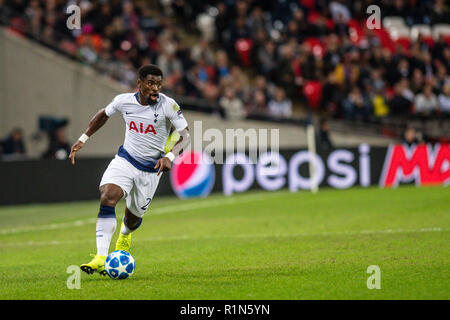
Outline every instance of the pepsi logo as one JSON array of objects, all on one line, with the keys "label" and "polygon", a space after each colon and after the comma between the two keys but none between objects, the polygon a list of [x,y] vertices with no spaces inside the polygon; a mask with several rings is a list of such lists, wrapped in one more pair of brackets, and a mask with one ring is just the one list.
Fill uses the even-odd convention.
[{"label": "pepsi logo", "polygon": [[174,191],[180,198],[199,197],[206,197],[211,191],[214,185],[215,179],[215,168],[212,159],[207,154],[199,152],[191,151],[182,154],[178,159],[174,161],[172,168],[170,171],[170,178],[172,187]]}]

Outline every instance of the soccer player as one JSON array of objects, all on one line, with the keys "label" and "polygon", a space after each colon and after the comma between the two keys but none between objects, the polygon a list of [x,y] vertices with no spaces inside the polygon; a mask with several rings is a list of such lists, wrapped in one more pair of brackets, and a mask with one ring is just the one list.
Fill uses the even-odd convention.
[{"label": "soccer player", "polygon": [[[163,76],[161,69],[155,65],[144,65],[138,71],[138,92],[121,94],[117,95],[107,107],[100,109],[91,120],[87,129],[72,147],[69,157],[74,165],[76,155],[91,136],[105,124],[109,117],[118,112],[122,113],[126,125],[124,145],[120,146],[117,154],[111,162],[104,173],[100,183],[100,208],[96,225],[96,237],[97,253],[91,261],[80,266],[81,270],[89,274],[97,272],[105,276],[104,263],[109,250],[111,239],[117,225],[115,207],[120,199],[125,198],[126,202],[125,215],[121,225],[120,235],[116,243],[115,250],[122,250],[129,251],[131,244],[131,232],[135,231],[141,224],[143,216],[152,200],[162,173],[171,169],[171,162],[190,144],[190,138],[188,126],[179,106],[174,99],[160,93]],[[180,138],[170,151],[165,155],[164,148],[172,126],[179,134]]]}]

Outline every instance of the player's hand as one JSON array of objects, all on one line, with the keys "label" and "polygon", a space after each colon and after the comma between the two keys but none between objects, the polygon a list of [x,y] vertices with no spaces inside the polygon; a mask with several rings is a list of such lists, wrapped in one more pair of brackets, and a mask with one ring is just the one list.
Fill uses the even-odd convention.
[{"label": "player's hand", "polygon": [[157,176],[159,176],[160,172],[163,171],[163,172],[168,171],[171,169],[171,162],[168,157],[164,157],[160,159],[159,159],[157,163],[154,168],[154,169],[158,169],[159,167],[158,173],[157,171]]},{"label": "player's hand", "polygon": [[78,151],[83,147],[84,143],[80,141],[77,141],[71,148],[71,152],[69,156],[69,157],[71,160],[73,166],[75,163],[75,156]]}]

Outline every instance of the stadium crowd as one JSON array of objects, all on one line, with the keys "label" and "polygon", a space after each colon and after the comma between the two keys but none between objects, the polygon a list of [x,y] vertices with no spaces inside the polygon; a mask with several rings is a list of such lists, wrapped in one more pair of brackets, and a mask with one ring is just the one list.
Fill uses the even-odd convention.
[{"label": "stadium crowd", "polygon": [[[407,44],[393,41],[383,28],[373,31],[365,27],[366,9],[371,1],[253,0],[204,1],[196,0],[161,0],[157,6],[138,0],[85,1],[49,0],[0,0],[0,18],[11,30],[26,35],[95,67],[99,71],[110,76],[131,88],[135,88],[137,68],[143,64],[154,63],[161,67],[165,75],[164,90],[177,95],[201,98],[221,108],[221,113],[228,118],[241,118],[263,115],[273,118],[292,118],[295,104],[306,106],[330,117],[367,120],[390,116],[448,117],[450,113],[450,54],[449,39],[442,36],[434,40],[421,36]],[[448,23],[449,7],[443,0],[387,0],[380,2],[382,16],[402,16],[408,25]],[[81,9],[81,30],[68,30],[66,6],[77,3]],[[199,40],[192,46],[185,35],[197,32]]]}]

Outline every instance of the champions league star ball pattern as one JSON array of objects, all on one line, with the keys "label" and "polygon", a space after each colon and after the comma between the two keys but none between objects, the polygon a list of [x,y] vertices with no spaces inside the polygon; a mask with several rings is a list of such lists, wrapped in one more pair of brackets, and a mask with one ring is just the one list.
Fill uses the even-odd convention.
[{"label": "champions league star ball pattern", "polygon": [[117,250],[109,254],[106,259],[105,264],[105,270],[108,275],[113,279],[125,279],[130,277],[134,273],[135,267],[135,263],[134,259],[131,254],[125,251],[121,250]]},{"label": "champions league star ball pattern", "polygon": [[210,193],[214,185],[215,179],[215,168],[212,159],[204,153],[192,151],[184,153],[177,159],[174,161],[171,171],[171,184],[174,191],[180,198],[199,197],[205,197]]}]

